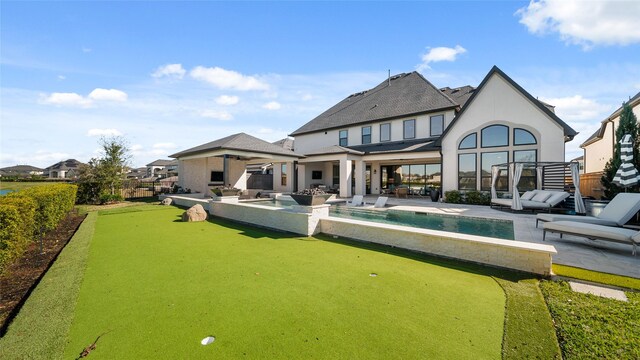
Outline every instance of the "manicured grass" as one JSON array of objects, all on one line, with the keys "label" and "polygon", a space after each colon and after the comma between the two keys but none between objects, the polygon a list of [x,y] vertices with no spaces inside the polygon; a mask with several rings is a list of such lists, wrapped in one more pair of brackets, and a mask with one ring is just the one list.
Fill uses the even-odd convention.
[{"label": "manicured grass", "polygon": [[505,330],[503,342],[503,359],[562,359],[552,320],[538,286],[538,280],[515,274],[504,273],[502,277],[496,277],[496,281],[502,286],[507,296],[507,309],[505,317]]},{"label": "manicured grass", "polygon": [[[493,279],[472,266],[465,270],[337,242],[291,236],[219,221],[184,223],[176,221],[182,210],[157,206],[151,211],[143,207],[100,212],[90,250],[89,259],[64,357],[73,358],[103,333],[90,358],[293,358],[475,358],[501,358],[505,304],[505,294]],[[199,341],[210,334],[217,338],[213,345],[201,346]]]},{"label": "manicured grass", "polygon": [[566,282],[543,281],[540,285],[554,319],[559,342],[565,359],[640,359],[640,293],[626,292],[629,302],[624,302],[592,295],[573,292]]},{"label": "manicured grass", "polygon": [[90,213],[37,287],[28,299],[18,315],[11,324],[6,334],[0,340],[0,359],[62,359],[66,337],[71,326],[77,297],[82,281],[85,269],[90,245],[98,213]]},{"label": "manicured grass", "polygon": [[50,184],[58,182],[14,182],[0,181],[0,190],[7,190],[18,191],[27,188],[37,186],[41,186]]},{"label": "manicured grass", "polygon": [[556,275],[566,277],[590,281],[603,284],[616,286],[631,289],[640,290],[640,279],[629,277],[605,273],[588,270],[580,268],[557,264],[553,264],[553,271]]}]

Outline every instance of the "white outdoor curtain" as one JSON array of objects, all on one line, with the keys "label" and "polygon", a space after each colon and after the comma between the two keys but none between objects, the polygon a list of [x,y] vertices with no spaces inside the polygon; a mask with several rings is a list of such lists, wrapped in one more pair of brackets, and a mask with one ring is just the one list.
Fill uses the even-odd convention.
[{"label": "white outdoor curtain", "polygon": [[523,208],[521,203],[520,198],[519,192],[517,186],[519,182],[522,173],[523,167],[522,163],[513,163],[509,166],[511,167],[511,171],[513,175],[512,194],[512,204],[511,209],[516,210],[522,210]]},{"label": "white outdoor curtain", "polygon": [[575,213],[586,213],[586,209],[580,193],[580,183],[579,164],[574,162],[570,164],[570,166],[572,179],[575,187],[575,194],[574,192],[575,200]]},{"label": "white outdoor curtain", "polygon": [[497,193],[495,185],[496,185],[499,169],[497,166],[492,166],[492,170],[491,189],[491,195],[492,199],[496,199],[497,197]]},{"label": "white outdoor curtain", "polygon": [[537,189],[541,190],[542,189],[543,181],[543,167],[541,166],[537,166],[536,169],[537,176],[537,180],[536,185],[537,183]]}]

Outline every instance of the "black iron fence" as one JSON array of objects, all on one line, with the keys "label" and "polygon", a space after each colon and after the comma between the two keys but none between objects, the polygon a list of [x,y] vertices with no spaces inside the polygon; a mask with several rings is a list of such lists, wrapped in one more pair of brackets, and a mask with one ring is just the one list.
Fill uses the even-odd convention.
[{"label": "black iron fence", "polygon": [[137,199],[157,196],[159,194],[164,192],[168,193],[171,189],[163,189],[159,181],[151,181],[129,180],[125,180],[122,185],[121,194],[124,199]]}]

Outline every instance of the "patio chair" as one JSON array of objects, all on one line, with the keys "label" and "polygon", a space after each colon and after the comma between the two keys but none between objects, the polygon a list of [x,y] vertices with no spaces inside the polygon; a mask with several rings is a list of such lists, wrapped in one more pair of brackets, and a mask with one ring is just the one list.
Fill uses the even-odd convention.
[{"label": "patio chair", "polygon": [[409,189],[406,187],[398,187],[395,192],[397,198],[408,198]]},{"label": "patio chair", "polygon": [[619,193],[606,205],[598,215],[594,216],[583,216],[555,214],[538,214],[536,218],[536,227],[538,227],[538,223],[542,222],[571,221],[585,223],[595,224],[607,226],[622,226],[628,222],[632,217],[640,211],[640,193]]},{"label": "patio chair", "polygon": [[384,208],[388,199],[388,197],[380,196],[373,205],[366,205],[363,207],[368,208]]},{"label": "patio chair", "polygon": [[347,201],[346,204],[348,206],[362,206],[364,205],[363,196],[361,195],[354,195],[351,201]]},{"label": "patio chair", "polygon": [[555,221],[551,222],[547,222],[543,224],[543,241],[546,241],[546,232],[559,233],[561,238],[563,234],[573,235],[586,238],[592,240],[600,240],[633,245],[632,255],[636,256],[636,249],[638,244],[640,244],[640,231],[624,228],[607,226],[595,224],[573,221]]}]

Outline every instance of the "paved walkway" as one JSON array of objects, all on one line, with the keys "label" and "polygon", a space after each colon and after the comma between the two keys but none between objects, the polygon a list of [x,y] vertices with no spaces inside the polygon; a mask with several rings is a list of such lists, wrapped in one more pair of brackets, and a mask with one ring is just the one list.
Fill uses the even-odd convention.
[{"label": "paved walkway", "polygon": [[[428,199],[419,198],[399,199],[390,196],[386,206],[395,206],[399,210],[488,218],[513,220],[515,239],[521,241],[553,245],[558,253],[553,259],[553,263],[573,266],[603,272],[640,278],[640,254],[632,256],[632,246],[602,241],[593,241],[582,238],[566,235],[561,240],[558,234],[547,234],[547,241],[542,241],[542,229],[535,227],[535,214],[528,212],[517,212],[513,213],[507,210],[499,210],[485,206],[439,203],[432,202]],[[374,203],[378,196],[366,196],[365,202]]]}]

